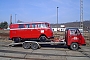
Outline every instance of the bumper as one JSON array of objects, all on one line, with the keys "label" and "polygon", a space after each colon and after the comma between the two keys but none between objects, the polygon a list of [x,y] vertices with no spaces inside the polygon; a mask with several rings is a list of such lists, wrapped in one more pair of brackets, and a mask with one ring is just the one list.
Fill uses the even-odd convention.
[{"label": "bumper", "polygon": [[82,46],[86,46],[86,44],[82,44]]}]

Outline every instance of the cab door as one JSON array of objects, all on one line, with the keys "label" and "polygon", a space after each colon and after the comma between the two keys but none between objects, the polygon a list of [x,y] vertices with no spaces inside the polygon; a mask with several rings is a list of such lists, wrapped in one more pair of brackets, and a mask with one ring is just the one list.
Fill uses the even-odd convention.
[{"label": "cab door", "polygon": [[80,37],[77,32],[77,29],[69,29],[67,35],[67,44],[69,45],[74,42],[78,43],[80,39]]},{"label": "cab door", "polygon": [[78,41],[79,45],[81,45],[83,41],[85,41],[83,36],[79,30],[77,30],[76,35],[77,33]]}]

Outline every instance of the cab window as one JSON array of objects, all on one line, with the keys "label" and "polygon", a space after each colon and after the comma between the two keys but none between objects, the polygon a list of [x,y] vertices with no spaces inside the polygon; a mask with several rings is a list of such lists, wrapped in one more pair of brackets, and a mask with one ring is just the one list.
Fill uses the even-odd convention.
[{"label": "cab window", "polygon": [[75,29],[71,29],[70,31],[70,35],[75,35],[76,30]]},{"label": "cab window", "polygon": [[75,29],[71,29],[70,31],[70,35],[76,35],[81,33],[79,31]]}]

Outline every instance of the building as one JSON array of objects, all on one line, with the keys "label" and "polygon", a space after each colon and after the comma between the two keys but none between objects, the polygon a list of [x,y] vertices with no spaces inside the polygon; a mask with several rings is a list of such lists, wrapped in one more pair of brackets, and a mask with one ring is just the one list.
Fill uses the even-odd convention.
[{"label": "building", "polygon": [[54,31],[58,31],[62,32],[65,31],[66,27],[65,29],[65,25],[60,25],[57,29],[56,25],[55,27],[52,27],[53,32]]}]

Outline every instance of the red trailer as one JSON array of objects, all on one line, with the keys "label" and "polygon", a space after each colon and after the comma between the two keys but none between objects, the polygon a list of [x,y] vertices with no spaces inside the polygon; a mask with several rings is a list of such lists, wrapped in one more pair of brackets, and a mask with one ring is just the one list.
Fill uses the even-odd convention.
[{"label": "red trailer", "polygon": [[80,47],[78,46],[86,45],[85,40],[83,36],[80,32],[78,28],[67,28],[65,32],[65,39],[63,40],[52,40],[49,42],[41,42],[31,41],[27,41],[23,42],[23,48],[25,49],[29,49],[31,47],[33,49],[35,49],[40,48],[40,44],[46,44],[57,45],[55,44],[59,45],[57,44],[63,45],[63,44],[68,46],[69,48],[73,50],[76,50]]}]

